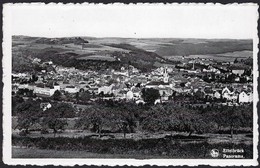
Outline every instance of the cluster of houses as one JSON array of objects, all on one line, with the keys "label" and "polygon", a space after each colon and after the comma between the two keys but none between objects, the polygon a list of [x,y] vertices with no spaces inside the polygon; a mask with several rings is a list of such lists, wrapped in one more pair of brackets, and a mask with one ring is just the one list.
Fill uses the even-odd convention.
[{"label": "cluster of houses", "polygon": [[[95,95],[101,96],[105,99],[119,99],[134,100],[138,103],[143,102],[142,97],[142,88],[153,88],[158,90],[160,94],[160,102],[164,102],[169,101],[173,93],[195,95],[199,93],[204,97],[208,97],[218,99],[224,99],[229,102],[248,103],[253,101],[252,84],[244,85],[233,85],[232,83],[233,88],[227,85],[212,83],[210,84],[197,77],[184,77],[177,73],[176,75],[174,68],[170,67],[160,67],[149,73],[141,73],[134,67],[126,68],[122,67],[120,71],[110,70],[100,73],[93,71],[84,72],[73,68],[68,68],[56,66],[56,72],[49,73],[43,72],[39,76],[37,81],[31,84],[22,84],[18,82],[13,82],[13,92],[16,92],[20,89],[28,89],[33,91],[37,95],[52,96],[57,90],[72,94],[79,92],[83,92],[87,91]],[[13,74],[13,76],[20,78],[31,78],[24,74]],[[44,81],[49,80],[56,80],[50,85],[45,84]],[[218,73],[216,69],[209,68],[208,70]]]},{"label": "cluster of houses", "polygon": [[[182,63],[177,64],[178,71],[181,73],[186,73],[189,75],[194,75],[198,76],[202,78],[204,77],[208,78],[208,80],[219,82],[226,82],[224,81],[235,82],[243,83],[252,82],[253,80],[253,76],[252,67],[249,66],[241,63],[227,62],[214,62],[214,60],[209,59],[189,58],[185,58],[185,59],[180,62]],[[207,63],[205,62],[210,61]]]}]

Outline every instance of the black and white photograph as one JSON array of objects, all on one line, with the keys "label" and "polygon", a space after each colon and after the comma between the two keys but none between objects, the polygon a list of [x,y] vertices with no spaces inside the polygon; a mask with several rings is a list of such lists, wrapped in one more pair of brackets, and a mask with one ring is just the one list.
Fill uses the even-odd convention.
[{"label": "black and white photograph", "polygon": [[258,95],[257,88],[258,68],[257,59],[259,39],[257,35],[258,5],[253,3],[237,4],[198,4],[194,3],[172,4],[73,4],[15,3],[3,5],[3,131],[3,159],[6,164],[35,165],[146,165],[208,165],[217,166],[240,165],[258,165],[258,124],[257,109]]}]

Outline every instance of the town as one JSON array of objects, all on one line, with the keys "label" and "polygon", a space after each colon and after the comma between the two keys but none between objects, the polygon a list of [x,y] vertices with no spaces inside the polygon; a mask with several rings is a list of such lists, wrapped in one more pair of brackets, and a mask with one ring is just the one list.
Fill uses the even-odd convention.
[{"label": "town", "polygon": [[147,103],[142,95],[147,91],[153,89],[160,94],[152,100],[152,104],[165,103],[169,101],[184,104],[198,104],[202,105],[215,104],[221,104],[231,106],[236,106],[247,103],[253,102],[253,75],[251,66],[241,63],[237,59],[233,62],[227,62],[217,63],[209,59],[202,59],[198,58],[194,59],[186,58],[182,57],[182,63],[175,65],[162,66],[152,70],[151,72],[142,72],[132,65],[124,66],[119,70],[109,69],[102,71],[87,70],[87,71],[55,65],[52,61],[44,62],[37,58],[32,59],[32,64],[36,65],[42,69],[38,72],[30,73],[12,73],[12,96],[19,95],[25,97],[60,97],[58,100],[68,101],[77,104],[85,104],[86,102],[95,101],[99,99],[109,100],[118,100],[133,101],[137,104],[143,104]]},{"label": "town", "polygon": [[[239,60],[235,59],[234,62],[218,62],[211,59],[180,57],[180,61],[175,64],[165,64],[145,73],[131,65],[126,64],[118,69],[109,68],[104,70],[89,69],[85,70],[57,65],[51,61],[43,61],[38,58],[32,58],[31,62],[37,70],[28,72],[12,74],[12,111],[13,145],[32,146],[36,149],[52,149],[88,151],[110,154],[116,152],[127,154],[130,149],[133,153],[146,152],[146,148],[136,150],[136,147],[121,140],[130,141],[134,144],[148,143],[159,141],[164,143],[155,143],[151,149],[149,147],[149,154],[153,156],[153,150],[163,157],[180,157],[180,149],[178,143],[172,144],[172,140],[182,140],[186,149],[185,153],[190,152],[189,145],[199,144],[191,148],[201,151],[199,157],[205,157],[203,154],[217,144],[224,147],[232,142],[237,143],[236,147],[246,149],[246,157],[251,157],[252,128],[253,122],[252,118],[253,112],[253,88],[252,59]],[[168,151],[168,145],[173,145],[178,151],[172,150]],[[106,142],[116,142],[107,149]],[[202,148],[204,142],[208,147]],[[241,141],[248,143],[246,147]],[[88,142],[84,147],[80,144]],[[24,138],[30,138],[26,142]],[[45,141],[49,141],[48,146]]]}]

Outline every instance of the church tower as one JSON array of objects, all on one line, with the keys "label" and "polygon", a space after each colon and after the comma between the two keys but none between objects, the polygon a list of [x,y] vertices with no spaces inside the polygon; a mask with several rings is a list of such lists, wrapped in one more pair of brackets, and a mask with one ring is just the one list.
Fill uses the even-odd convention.
[{"label": "church tower", "polygon": [[164,69],[163,78],[164,83],[168,83],[169,79],[169,75],[168,74],[166,66]]}]

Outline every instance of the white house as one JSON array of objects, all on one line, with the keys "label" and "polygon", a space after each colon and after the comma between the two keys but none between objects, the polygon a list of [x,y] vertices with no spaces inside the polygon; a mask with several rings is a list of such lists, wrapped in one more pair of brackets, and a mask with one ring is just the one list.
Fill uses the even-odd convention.
[{"label": "white house", "polygon": [[213,95],[214,98],[220,99],[221,98],[221,94],[217,91],[215,91]]},{"label": "white house", "polygon": [[53,106],[48,102],[46,103],[42,103],[40,104],[40,108],[44,111],[45,111]]},{"label": "white house", "polygon": [[28,89],[29,85],[27,84],[18,84],[18,89]]},{"label": "white house", "polygon": [[65,91],[66,92],[71,93],[75,93],[79,92],[79,89],[77,87],[73,86],[66,86]]},{"label": "white house", "polygon": [[132,91],[130,89],[126,94],[126,99],[130,100],[134,98],[134,95]]},{"label": "white house", "polygon": [[54,86],[53,86],[55,91],[58,90],[60,91],[60,85],[58,84],[54,84]]},{"label": "white house", "polygon": [[48,96],[52,96],[56,90],[55,91],[54,87],[50,88],[51,87],[47,87],[35,86],[34,91],[34,93]]},{"label": "white house", "polygon": [[225,98],[230,101],[236,101],[238,97],[238,92],[236,92],[232,90],[231,90],[227,87],[225,87],[222,91],[222,97]]},{"label": "white house", "polygon": [[145,88],[159,88],[157,87],[162,88],[172,88],[173,86],[174,85],[167,82],[168,83],[166,83],[162,81],[152,81],[148,83],[145,85]]},{"label": "white house", "polygon": [[134,98],[137,99],[141,98],[141,89],[136,87],[132,87],[131,90],[133,93]]},{"label": "white house", "polygon": [[99,88],[98,89],[98,94],[102,92],[105,94],[108,94],[112,93],[112,87],[115,85],[113,84],[109,85],[111,86],[103,86]]},{"label": "white house", "polygon": [[237,76],[235,79],[236,82],[239,82],[240,80],[239,76],[238,78]]},{"label": "white house", "polygon": [[240,76],[244,73],[244,69],[232,69],[232,73]]},{"label": "white house", "polygon": [[233,93],[228,89],[230,88],[226,87],[222,90],[222,97],[227,99],[228,100],[232,99],[230,97],[230,95]]},{"label": "white house", "polygon": [[173,93],[173,90],[172,90],[169,88],[159,88],[159,93],[162,101],[168,101],[169,99],[169,95],[170,97]]},{"label": "white house", "polygon": [[239,94],[238,99],[239,103],[248,103],[249,101],[249,95],[244,91],[243,91]]},{"label": "white house", "polygon": [[48,96],[52,96],[56,90],[60,90],[60,86],[58,84],[54,84],[54,86],[48,87],[47,87],[43,84],[39,84],[35,86],[28,86],[32,88],[35,94],[38,94]]},{"label": "white house", "polygon": [[137,99],[135,103],[138,104],[145,104],[145,102],[141,99],[138,100]]}]

